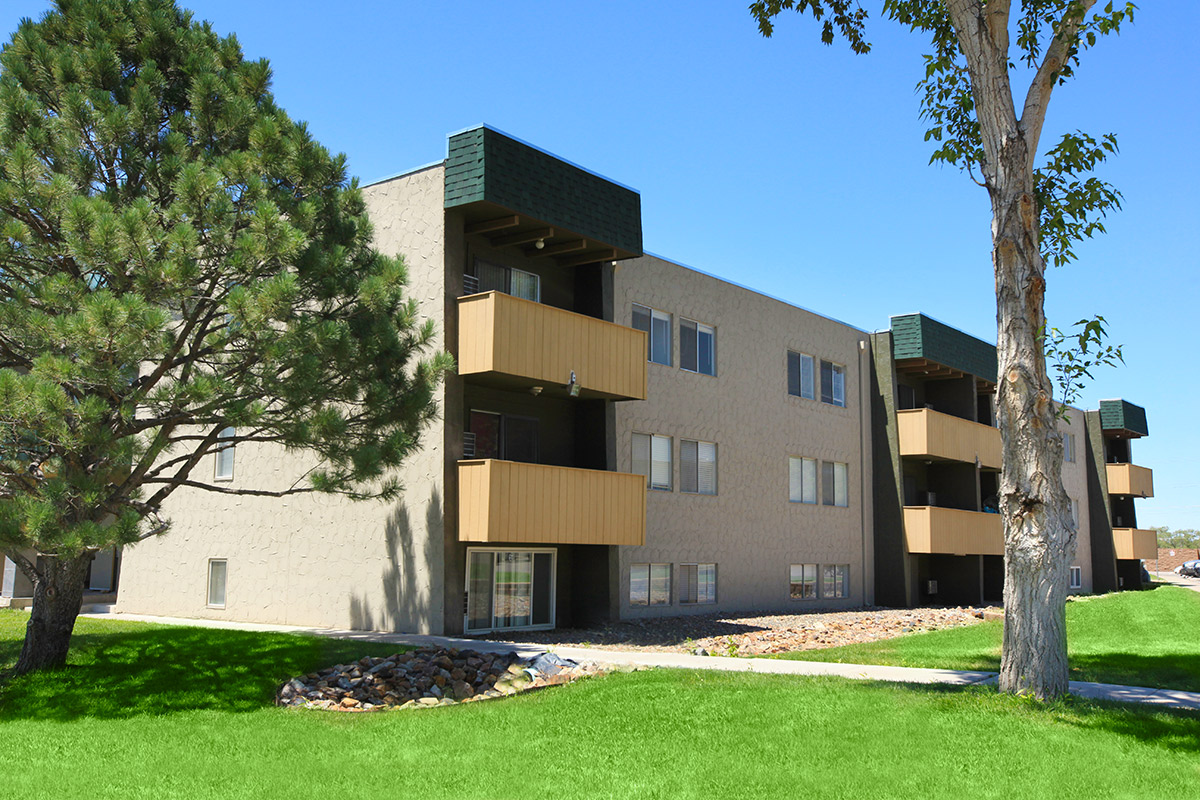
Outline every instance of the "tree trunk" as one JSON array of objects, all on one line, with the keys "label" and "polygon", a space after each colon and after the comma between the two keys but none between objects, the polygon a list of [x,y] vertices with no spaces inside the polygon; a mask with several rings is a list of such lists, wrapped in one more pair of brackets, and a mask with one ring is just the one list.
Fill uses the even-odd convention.
[{"label": "tree trunk", "polygon": [[1005,535],[1004,632],[999,686],[1002,692],[1031,694],[1043,700],[1060,696],[1069,690],[1065,614],[1069,567],[1075,534],[1062,481],[1062,446],[1043,349],[1044,317],[1044,266],[1039,247],[1038,213],[1024,147],[1013,141],[1001,157],[1017,162],[1001,165],[999,187],[993,191],[993,257],[997,291],[998,353],[997,416],[1003,444],[1000,496]]},{"label": "tree trunk", "polygon": [[85,580],[92,555],[89,551],[73,558],[44,557],[40,559],[33,591],[33,602],[23,647],[14,670],[18,675],[40,670],[65,666],[74,624],[81,608]]}]

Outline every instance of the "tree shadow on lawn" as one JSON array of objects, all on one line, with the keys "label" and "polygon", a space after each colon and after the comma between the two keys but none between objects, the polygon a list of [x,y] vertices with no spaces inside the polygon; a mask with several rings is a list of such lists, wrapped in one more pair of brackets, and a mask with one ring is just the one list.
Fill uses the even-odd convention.
[{"label": "tree shadow on lawn", "polygon": [[[1073,696],[1045,704],[1028,697],[1005,697],[993,686],[961,686],[937,684],[902,684],[905,689],[919,694],[947,696],[968,693],[981,693],[999,695],[1002,702],[1028,715],[1044,715],[1050,723],[1067,725],[1087,731],[1106,732],[1130,737],[1177,753],[1200,753],[1200,712],[1146,704],[1099,701]],[[875,686],[898,686],[894,683],[870,681]]]},{"label": "tree shadow on lawn", "polygon": [[[163,627],[126,632],[78,633],[72,638],[72,652],[66,668],[17,677],[7,673],[0,684],[0,720],[31,719],[64,721],[85,717],[112,719],[209,709],[245,713],[273,705],[276,688],[288,678],[368,655],[385,655],[404,649],[397,646],[327,639],[293,634],[245,632],[203,628]],[[11,665],[20,647],[14,653],[9,645],[0,652]]]}]

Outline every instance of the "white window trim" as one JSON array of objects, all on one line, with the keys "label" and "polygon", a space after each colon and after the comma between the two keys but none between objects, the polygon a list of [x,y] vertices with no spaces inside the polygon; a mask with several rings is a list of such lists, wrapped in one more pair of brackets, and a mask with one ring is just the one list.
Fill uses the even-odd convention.
[{"label": "white window trim", "polygon": [[[820,493],[819,489],[820,473],[820,459],[788,454],[788,487],[789,503],[800,505],[820,505]],[[801,500],[792,499],[791,486],[791,464],[793,460],[800,461],[801,489]],[[814,475],[812,500],[803,500],[806,486],[803,480],[804,461],[814,463]]]},{"label": "white window trim", "polygon": [[[819,584],[818,591],[822,600],[840,600],[849,599],[852,595],[850,584],[850,564],[840,563],[833,563],[831,564],[821,564],[819,574]],[[835,572],[834,595],[828,595],[825,592],[825,569],[830,567],[834,568]],[[844,581],[838,582],[836,579],[836,571],[839,567],[845,569],[845,577]],[[844,589],[844,593],[840,597],[836,593],[839,588]]]},{"label": "white window trim", "polygon": [[837,380],[833,381],[830,391],[832,402],[828,402],[823,399],[823,387],[820,363],[817,367],[816,383],[821,384],[816,389],[817,399],[825,405],[841,408],[847,408],[846,393],[846,365],[827,359],[820,359],[820,362],[830,364],[834,369],[834,374],[841,374],[841,399],[839,403],[835,390],[837,386]]},{"label": "white window trim", "polygon": [[[680,371],[712,377],[717,377],[716,332],[715,327],[690,318],[680,316],[680,337],[681,358]],[[696,338],[697,370],[690,369],[682,365],[683,322],[690,322],[696,326]],[[699,370],[699,339],[700,333],[705,331],[711,334],[713,343],[713,372],[709,373]]]},{"label": "white window trim", "polygon": [[[206,593],[206,607],[213,609],[226,609],[228,601],[228,581],[229,575],[228,558],[209,558],[207,561],[205,593]],[[223,602],[218,604],[211,602],[212,578],[212,572],[214,563],[223,563],[225,566],[225,576],[224,595]]]},{"label": "white window trim", "polygon": [[1069,589],[1077,590],[1078,589],[1082,589],[1082,567],[1073,565],[1069,567]]},{"label": "white window trim", "polygon": [[[470,629],[470,635],[497,632],[550,630],[556,626],[557,592],[557,548],[507,547],[468,547],[466,556],[465,565],[467,570],[464,574],[469,576],[470,559],[473,552],[489,552],[493,554],[501,552],[551,553],[550,573],[551,577],[550,598],[550,621],[546,624],[526,626],[517,628],[512,627],[504,628]],[[493,573],[492,590],[492,618],[495,619],[495,579]],[[463,630],[467,631],[468,615],[464,613],[464,623]]]},{"label": "white window trim", "polygon": [[[789,600],[800,602],[812,602],[820,599],[820,564],[813,562],[803,562],[788,565],[788,594]],[[810,566],[814,568],[813,579],[812,583],[813,589],[813,594],[808,597],[803,596],[797,597],[792,595],[791,587],[797,582],[792,580],[791,572],[794,567],[801,567],[801,581],[800,586],[804,584],[803,568]]]},{"label": "white window trim", "polygon": [[[674,318],[671,313],[636,302],[632,304],[631,321],[633,310],[640,308],[649,312],[650,322],[650,330],[645,332],[647,336],[647,362],[661,366],[672,367],[674,363],[675,336],[674,331]],[[667,361],[663,362],[652,360],[653,349],[654,323],[656,318],[666,322],[667,335],[669,339],[667,343]]]},{"label": "white window trim", "polygon": [[[630,564],[629,570],[630,574],[629,587],[626,593],[626,600],[630,608],[650,608],[668,606],[672,606],[674,602],[673,592],[675,587],[674,569],[671,563],[657,562],[636,562]],[[665,603],[651,603],[653,576],[653,570],[655,566],[667,568],[668,576],[667,599]],[[631,596],[632,588],[632,572],[634,567],[647,567],[647,599],[645,603],[634,603]]]},{"label": "white window trim", "polygon": [[[214,450],[214,482],[230,482],[234,480],[236,470],[235,466],[236,460],[236,444],[221,445],[222,441],[226,439],[236,437],[236,426],[225,426],[218,435],[217,444]],[[223,453],[229,452],[229,469],[227,474],[223,474],[221,470]],[[229,431],[233,432],[226,435]]]},{"label": "white window trim", "polygon": [[[820,401],[819,392],[819,367],[820,359],[811,354],[798,350],[788,348],[787,353],[799,356],[800,362],[799,387],[799,394],[791,394],[789,387],[785,387],[786,396],[803,400]],[[811,365],[812,378],[811,382],[812,396],[804,395],[803,372],[804,359],[808,359]],[[787,377],[785,364],[785,382]]]},{"label": "white window trim", "polygon": [[[664,492],[674,492],[674,476],[675,466],[673,437],[640,431],[634,431],[632,435],[641,435],[649,437],[649,456],[647,465],[646,486],[649,490]],[[654,439],[662,439],[667,441],[668,455],[667,469],[668,473],[668,482],[666,486],[656,485],[652,482],[654,460],[653,455]],[[631,450],[631,470],[636,468],[634,464]]]}]

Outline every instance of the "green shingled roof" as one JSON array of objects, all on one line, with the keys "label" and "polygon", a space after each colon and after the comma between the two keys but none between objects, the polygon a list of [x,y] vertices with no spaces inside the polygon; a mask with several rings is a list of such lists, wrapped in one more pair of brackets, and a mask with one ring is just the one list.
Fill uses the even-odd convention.
[{"label": "green shingled roof", "polygon": [[920,314],[891,317],[891,326],[893,345],[893,357],[897,360],[913,358],[922,358],[992,382],[997,378],[997,355],[995,346]]},{"label": "green shingled roof", "polygon": [[445,207],[450,208],[485,201],[606,245],[640,256],[643,252],[640,211],[640,194],[485,126],[451,135],[445,171]]},{"label": "green shingled roof", "polygon": [[1099,411],[1102,429],[1106,431],[1124,431],[1143,436],[1148,435],[1148,427],[1144,408],[1120,399],[1100,401]]}]

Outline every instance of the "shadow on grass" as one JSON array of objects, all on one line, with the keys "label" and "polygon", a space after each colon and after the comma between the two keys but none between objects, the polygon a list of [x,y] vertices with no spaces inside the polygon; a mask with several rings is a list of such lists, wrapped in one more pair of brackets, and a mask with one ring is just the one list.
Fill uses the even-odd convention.
[{"label": "shadow on grass", "polygon": [[[0,681],[0,720],[31,719],[65,721],[83,717],[111,719],[209,709],[245,713],[273,705],[276,688],[286,679],[327,665],[403,649],[387,645],[332,640],[306,636],[181,627],[147,628],[132,631],[75,633],[67,668],[17,677],[7,672]],[[7,640],[0,652],[10,666],[21,648]]]}]

